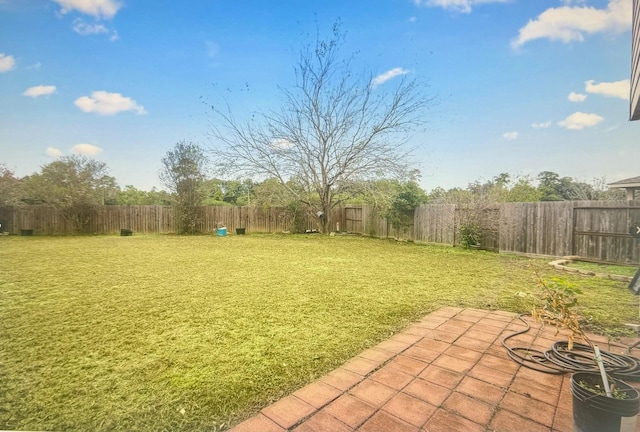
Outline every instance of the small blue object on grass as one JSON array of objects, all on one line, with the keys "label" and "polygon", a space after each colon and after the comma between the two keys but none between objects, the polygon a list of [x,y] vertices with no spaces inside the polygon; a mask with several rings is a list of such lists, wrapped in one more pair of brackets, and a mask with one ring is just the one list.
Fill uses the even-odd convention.
[{"label": "small blue object on grass", "polygon": [[217,235],[220,236],[226,236],[227,232],[227,231],[226,227],[220,227],[222,228],[217,228]]}]

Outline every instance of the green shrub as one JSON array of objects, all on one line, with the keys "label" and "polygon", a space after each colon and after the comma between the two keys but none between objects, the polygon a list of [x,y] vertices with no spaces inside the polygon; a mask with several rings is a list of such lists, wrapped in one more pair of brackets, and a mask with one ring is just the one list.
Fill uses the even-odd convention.
[{"label": "green shrub", "polygon": [[465,248],[469,248],[479,246],[482,236],[482,232],[481,228],[478,224],[474,223],[468,223],[463,225],[459,227],[460,241],[461,245]]}]

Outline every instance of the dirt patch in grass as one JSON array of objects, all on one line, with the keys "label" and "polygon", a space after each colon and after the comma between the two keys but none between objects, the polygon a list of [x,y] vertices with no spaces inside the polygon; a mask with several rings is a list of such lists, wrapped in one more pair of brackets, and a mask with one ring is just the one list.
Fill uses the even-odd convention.
[{"label": "dirt patch in grass", "polygon": [[585,311],[596,327],[615,333],[637,317],[637,301],[621,282],[567,275],[547,268],[546,261],[482,252],[354,237],[252,235],[219,237],[138,236],[128,237],[1,237],[0,248],[0,429],[66,430],[219,430],[328,372],[366,348],[385,339],[415,319],[444,305],[522,311],[514,292],[535,290],[534,265],[544,274],[556,274],[576,282],[583,288]]}]

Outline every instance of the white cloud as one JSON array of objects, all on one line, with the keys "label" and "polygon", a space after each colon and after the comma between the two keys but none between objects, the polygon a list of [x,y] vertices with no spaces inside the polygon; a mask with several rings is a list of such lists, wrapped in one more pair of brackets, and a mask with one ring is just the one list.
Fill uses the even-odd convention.
[{"label": "white cloud", "polygon": [[413,16],[412,15],[409,19],[410,24],[411,23],[415,23],[417,21],[417,17]]},{"label": "white cloud", "polygon": [[56,86],[50,85],[47,86],[41,85],[35,86],[29,88],[23,92],[23,95],[35,98],[35,97],[54,94],[56,91]]},{"label": "white cloud", "polygon": [[57,158],[63,155],[62,151],[56,148],[50,147],[49,146],[46,150],[46,154],[51,157]]},{"label": "white cloud", "polygon": [[34,64],[26,67],[27,70],[39,70],[41,68],[41,64],[42,63],[38,62]]},{"label": "white cloud", "polygon": [[372,86],[375,87],[382,84],[391,79],[397,76],[408,74],[410,71],[403,69],[404,68],[397,67],[375,77],[372,81]]},{"label": "white cloud", "polygon": [[532,128],[537,129],[545,129],[550,127],[552,123],[551,121],[547,121],[549,122],[533,123],[531,126]]},{"label": "white cloud", "polygon": [[604,120],[604,118],[596,114],[579,112],[575,112],[562,121],[558,122],[557,124],[567,129],[574,130],[579,130],[583,129],[587,127],[592,127],[598,124]]},{"label": "white cloud", "polygon": [[94,112],[103,115],[113,115],[123,111],[134,111],[138,114],[146,114],[144,107],[140,105],[138,105],[136,101],[128,97],[124,97],[119,93],[111,93],[104,91],[95,91],[89,96],[83,96],[75,100],[75,105],[81,110],[85,112]]},{"label": "white cloud", "polygon": [[293,146],[293,142],[286,138],[280,138],[276,139],[271,140],[271,147],[275,149],[285,150],[289,149]]},{"label": "white cloud", "polygon": [[582,102],[586,100],[587,97],[588,96],[583,94],[572,92],[568,95],[568,100],[572,102]]},{"label": "white cloud", "polygon": [[509,140],[514,140],[518,138],[519,137],[519,133],[516,131],[512,131],[514,132],[509,132],[505,133],[502,135],[504,139]]},{"label": "white cloud", "polygon": [[514,48],[519,47],[532,40],[546,38],[552,40],[557,40],[567,43],[574,41],[584,41],[584,34],[591,34],[603,32],[619,33],[630,29],[632,18],[632,0],[609,0],[606,10],[585,6],[570,6],[570,5],[547,9],[535,19],[530,21],[519,30],[519,36],[511,43]]},{"label": "white cloud", "polygon": [[471,12],[473,6],[481,4],[492,3],[505,3],[511,0],[413,0],[413,3],[418,6],[439,7],[456,11],[456,12],[469,13]]},{"label": "white cloud", "polygon": [[103,151],[101,148],[90,144],[83,143],[72,146],[71,153],[75,154],[88,155],[92,156],[96,155]]},{"label": "white cloud", "polygon": [[585,81],[585,91],[589,93],[599,94],[610,97],[615,97],[628,100],[630,96],[630,79],[623,80],[612,82],[607,82],[595,83],[593,80]]},{"label": "white cloud", "polygon": [[219,46],[217,43],[210,41],[206,41],[207,56],[212,59],[217,57],[219,52]]},{"label": "white cloud", "polygon": [[92,24],[85,22],[82,18],[78,18],[74,20],[72,30],[81,35],[91,35],[96,34],[107,33],[110,31],[102,24],[98,24],[94,23]]},{"label": "white cloud", "polygon": [[14,68],[16,64],[16,62],[13,56],[11,55],[5,55],[4,53],[0,53],[0,72],[6,72]]},{"label": "white cloud", "polygon": [[80,13],[93,16],[98,19],[109,19],[113,18],[122,5],[117,0],[52,0],[61,6],[61,13],[64,14],[68,13],[74,10]]}]

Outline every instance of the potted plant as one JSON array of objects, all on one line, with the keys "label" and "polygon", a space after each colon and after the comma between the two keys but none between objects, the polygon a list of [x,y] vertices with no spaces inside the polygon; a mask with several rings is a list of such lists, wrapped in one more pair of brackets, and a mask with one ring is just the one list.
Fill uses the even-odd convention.
[{"label": "potted plant", "polygon": [[244,235],[246,231],[246,230],[243,223],[242,211],[242,207],[240,207],[240,218],[239,216],[240,223],[240,227],[237,227],[235,230],[237,235]]},{"label": "potted plant", "polygon": [[554,326],[557,334],[560,329],[569,329],[568,351],[574,350],[576,338],[581,338],[592,349],[594,365],[593,370],[573,373],[571,377],[571,387],[573,402],[573,410],[574,432],[602,432],[628,430],[636,431],[636,420],[640,405],[640,395],[636,389],[624,382],[609,375],[605,370],[599,348],[587,337],[582,326],[583,318],[577,310],[578,298],[582,291],[562,278],[554,278],[546,282],[538,276],[540,291],[538,301],[532,309],[532,317],[540,322]]}]

